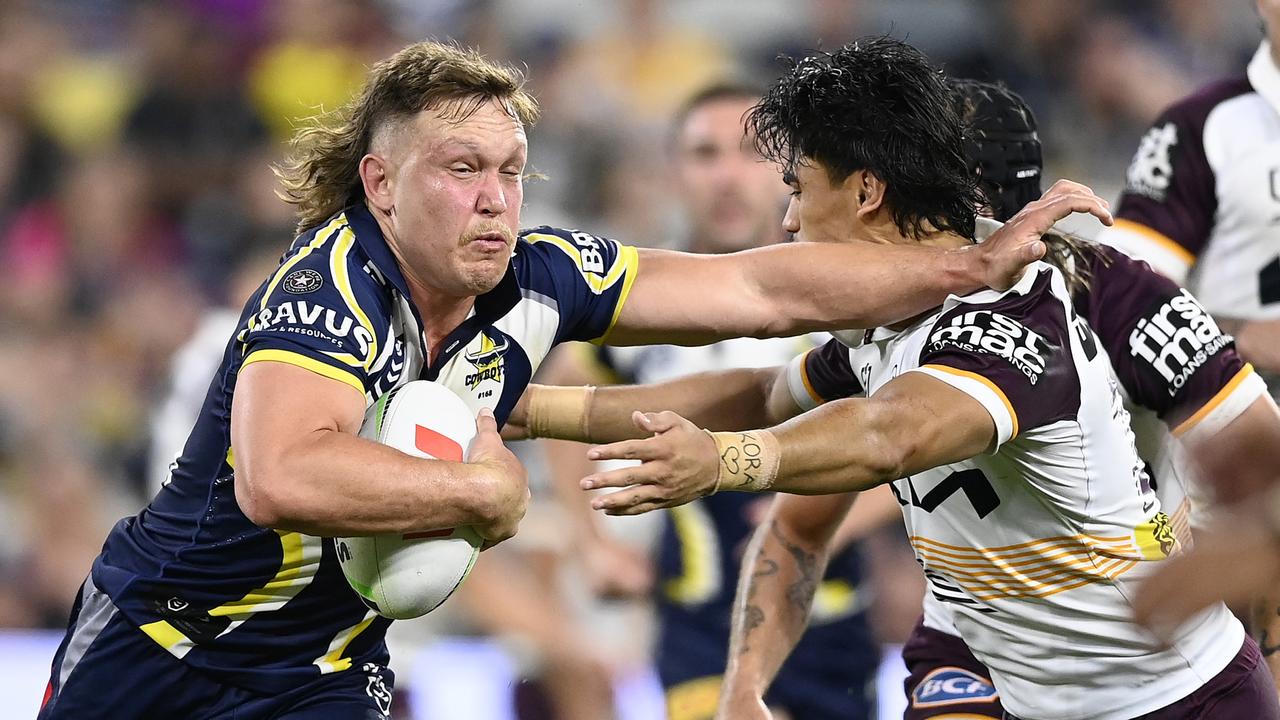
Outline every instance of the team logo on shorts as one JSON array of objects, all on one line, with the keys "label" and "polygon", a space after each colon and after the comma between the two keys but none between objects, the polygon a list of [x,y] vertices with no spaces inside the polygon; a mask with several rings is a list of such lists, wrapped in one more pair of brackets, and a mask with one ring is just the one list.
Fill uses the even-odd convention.
[{"label": "team logo on shorts", "polygon": [[995,702],[998,698],[997,691],[991,682],[969,671],[954,667],[943,667],[930,672],[916,687],[911,694],[912,707],[930,707],[972,702]]},{"label": "team logo on shorts", "polygon": [[286,276],[281,285],[284,291],[291,294],[304,294],[316,291],[323,285],[323,279],[319,272],[311,269],[301,269],[293,272]]},{"label": "team logo on shorts", "polygon": [[362,666],[362,670],[367,674],[366,694],[373,699],[379,711],[385,716],[389,716],[393,696],[391,691],[386,685],[381,673],[382,667],[372,663],[367,663]]}]

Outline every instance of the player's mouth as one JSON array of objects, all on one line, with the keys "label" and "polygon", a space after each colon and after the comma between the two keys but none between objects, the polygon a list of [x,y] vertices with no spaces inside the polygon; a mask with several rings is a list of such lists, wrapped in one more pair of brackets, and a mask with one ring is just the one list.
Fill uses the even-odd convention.
[{"label": "player's mouth", "polygon": [[472,248],[486,254],[495,254],[505,252],[509,247],[509,243],[507,238],[504,234],[495,231],[480,234],[471,239],[468,245]]}]

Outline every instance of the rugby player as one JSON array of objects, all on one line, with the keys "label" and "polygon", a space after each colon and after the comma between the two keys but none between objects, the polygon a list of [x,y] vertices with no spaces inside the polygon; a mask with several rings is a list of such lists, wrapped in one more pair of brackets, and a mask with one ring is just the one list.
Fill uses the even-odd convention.
[{"label": "rugby player", "polygon": [[[651,590],[658,620],[653,662],[665,691],[668,720],[710,720],[715,713],[728,645],[732,601],[742,552],[767,499],[727,492],[697,500],[663,514],[657,557],[657,585]],[[673,181],[691,232],[684,246],[697,253],[720,253],[772,244],[783,238],[778,220],[785,198],[776,165],[761,158],[744,132],[743,118],[760,96],[759,90],[740,84],[712,85],[690,98],[674,118],[670,142]],[[880,653],[868,624],[857,549],[849,547],[834,555],[817,593],[812,632],[805,634],[766,696],[771,708],[789,718],[812,720],[858,720],[874,717],[874,681]],[[662,345],[622,348],[602,345],[594,353],[572,352],[548,363],[539,381],[559,385],[599,376],[627,383],[653,383],[710,369],[780,366],[824,338],[734,339],[699,347]],[[558,483],[573,482],[563,503],[588,514],[582,525],[590,531],[593,518],[576,481],[588,472],[579,445],[548,447],[549,468]],[[608,544],[607,533],[589,533],[588,542],[598,548]],[[614,568],[627,569],[619,552],[612,557]],[[897,503],[885,492],[889,512],[897,515]],[[623,586],[622,578],[608,584]]]},{"label": "rugby player", "polygon": [[[537,112],[517,73],[471,52],[435,43],[418,43],[375,65],[360,97],[319,124],[299,130],[293,159],[280,170],[287,198],[298,206],[300,235],[246,306],[171,479],[147,508],[113,528],[74,606],[66,636],[55,657],[40,718],[204,717],[231,713],[241,718],[387,717],[393,680],[383,639],[388,622],[362,604],[343,578],[330,537],[473,525],[490,544],[513,535],[528,498],[524,472],[496,432],[550,347],[565,340],[610,338],[614,343],[703,342],[739,335],[771,335],[890,322],[986,283],[1005,288],[1026,260],[1044,251],[1039,235],[1060,217],[1079,209],[1109,219],[1104,203],[1080,186],[1060,186],[1007,226],[991,246],[951,252],[907,247],[885,254],[854,246],[790,246],[710,257],[639,250],[584,233],[548,228],[518,232],[528,125]],[[415,378],[442,382],[478,411],[477,434],[466,463],[416,459],[357,437],[365,408],[375,398]],[[682,290],[701,287],[697,303],[678,302]]]},{"label": "rugby player", "polygon": [[[1266,34],[1243,75],[1209,84],[1166,109],[1145,134],[1128,169],[1115,226],[1102,232],[1098,239],[1145,261],[1177,282],[1187,284],[1226,332],[1235,336],[1239,352],[1266,376],[1274,394],[1280,388],[1280,333],[1280,235],[1275,227],[1280,213],[1280,0],[1255,0]],[[1235,498],[1248,492],[1226,477],[1213,479],[1232,486],[1222,490]]]},{"label": "rugby player", "polygon": [[[867,393],[868,400],[838,400],[769,431],[705,434],[672,413],[636,416],[637,423],[657,437],[595,449],[592,456],[645,459],[645,466],[587,477],[583,487],[628,487],[595,502],[611,512],[639,512],[724,488],[830,493],[892,481],[934,594],[951,603],[961,635],[991,670],[1008,708],[1028,718],[1192,717],[1212,706],[1226,717],[1280,717],[1269,675],[1239,624],[1220,604],[1178,629],[1168,650],[1128,621],[1127,589],[1175,546],[1170,520],[1161,511],[1136,452],[1103,345],[1075,309],[1062,273],[1041,264],[1011,291],[959,297],[907,324],[841,336],[853,349],[835,342],[791,367],[794,402],[807,401],[822,387],[827,398]],[[865,138],[869,147],[896,147],[884,134],[904,130],[902,118],[888,127],[873,115],[882,106],[923,108],[923,116],[946,124],[939,91],[908,99],[876,97],[878,87],[918,92],[924,81],[860,85],[860,78],[919,74],[932,77],[923,59],[873,42],[801,61],[752,117],[769,154],[793,165],[797,198],[788,210],[788,227],[807,240],[916,241],[889,195],[894,182],[861,170],[877,162],[850,155],[836,138]],[[852,497],[779,499],[746,564],[722,716],[767,717],[760,695],[803,625],[826,542]],[[969,242],[949,233],[927,233],[925,242]],[[1202,424],[1214,401],[1180,423]],[[1236,387],[1254,377],[1241,365]],[[850,125],[833,129],[831,118],[852,118]],[[588,425],[598,426],[594,402]]]}]

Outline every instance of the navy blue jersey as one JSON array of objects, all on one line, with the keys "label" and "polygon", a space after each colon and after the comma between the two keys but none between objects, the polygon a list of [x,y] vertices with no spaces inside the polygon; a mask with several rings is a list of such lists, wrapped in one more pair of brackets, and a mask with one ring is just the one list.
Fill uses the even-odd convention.
[{"label": "navy blue jersey", "polygon": [[245,365],[260,361],[286,362],[353,386],[371,402],[389,390],[419,378],[441,382],[463,398],[474,412],[488,406],[502,424],[545,354],[559,341],[601,339],[613,325],[637,271],[636,249],[578,232],[547,228],[522,232],[506,275],[494,290],[477,298],[472,315],[444,340],[436,362],[428,365],[423,328],[404,279],[374,219],[364,207],[356,205],[296,239],[273,275],[252,295],[226,348],[195,426],[167,483],[147,508],[117,524],[93,566],[92,578],[130,621],[176,657],[238,685],[262,692],[283,692],[322,675],[388,660],[383,638],[388,621],[368,610],[344,580],[331,539],[257,527],[242,514],[234,496],[235,453],[230,441],[230,414],[238,373]]}]

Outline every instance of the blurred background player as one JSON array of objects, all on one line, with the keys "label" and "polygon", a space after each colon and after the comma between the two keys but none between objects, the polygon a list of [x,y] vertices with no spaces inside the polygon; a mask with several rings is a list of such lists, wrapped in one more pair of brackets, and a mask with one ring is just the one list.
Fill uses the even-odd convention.
[{"label": "blurred background player", "polygon": [[[1154,268],[1195,292],[1225,332],[1234,335],[1240,354],[1268,378],[1273,394],[1280,389],[1280,286],[1280,0],[1254,0],[1266,34],[1243,75],[1209,84],[1167,108],[1145,134],[1127,171],[1125,188],[1117,209],[1117,224],[1100,235],[1099,239],[1151,264]],[[1149,351],[1167,353],[1166,348],[1154,347]]]},{"label": "blurred background player", "polygon": [[[656,668],[664,687],[669,720],[709,720],[715,713],[728,642],[731,604],[744,545],[768,501],[740,494],[724,494],[695,501],[664,514],[658,542],[656,583],[651,587],[657,613]],[[760,90],[744,84],[717,84],[694,94],[674,117],[669,142],[674,192],[683,202],[688,230],[686,248],[697,253],[721,253],[763,246],[784,240],[779,221],[785,198],[778,168],[758,155],[744,129],[744,116],[760,98]],[[768,699],[781,717],[854,720],[874,717],[874,684],[880,653],[867,621],[868,592],[863,586],[857,547],[848,547],[833,558],[815,604],[814,627],[783,670]],[[697,372],[734,367],[773,367],[814,345],[815,337],[784,339],[735,339],[701,347],[655,346],[633,348],[572,346],[549,366],[539,381],[556,384],[603,382],[654,383]],[[591,470],[580,445],[547,442],[553,480],[570,489],[564,504],[588,516],[577,522],[588,533],[583,552],[598,554],[616,542],[593,527],[595,521],[575,483]],[[597,584],[607,591],[642,589],[634,562],[622,549],[597,564]],[[896,503],[885,493],[866,498],[869,505],[878,501],[896,513]]]}]

